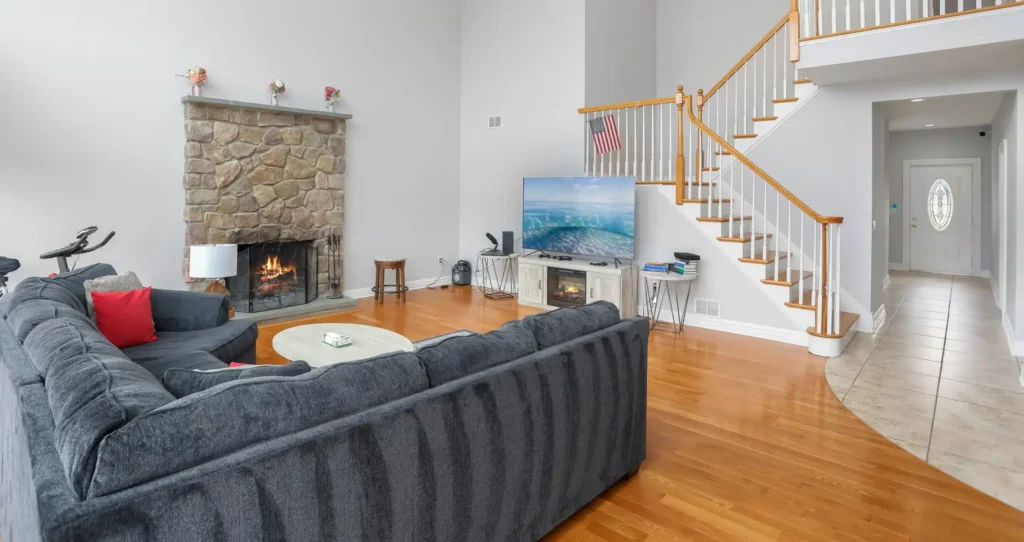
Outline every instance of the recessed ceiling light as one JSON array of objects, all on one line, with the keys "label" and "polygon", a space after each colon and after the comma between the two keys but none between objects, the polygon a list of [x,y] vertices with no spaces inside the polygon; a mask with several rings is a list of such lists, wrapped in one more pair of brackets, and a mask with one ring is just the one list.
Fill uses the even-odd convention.
[{"label": "recessed ceiling light", "polygon": [[925,127],[933,127],[936,125],[932,124],[926,124]]},{"label": "recessed ceiling light", "polygon": [[921,102],[925,101],[925,98],[918,98],[916,99],[912,99],[911,102],[916,102],[914,103]]}]

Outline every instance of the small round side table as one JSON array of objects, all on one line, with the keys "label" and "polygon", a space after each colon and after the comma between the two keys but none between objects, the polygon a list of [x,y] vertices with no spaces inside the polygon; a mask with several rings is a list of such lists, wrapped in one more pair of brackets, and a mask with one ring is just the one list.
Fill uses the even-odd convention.
[{"label": "small round side table", "polygon": [[[396,294],[401,302],[405,302],[408,289],[405,280],[405,259],[395,259],[375,258],[376,275],[375,286],[371,289],[374,292],[375,302],[383,304],[385,294]],[[392,269],[395,273],[395,284],[385,284],[385,272]]]}]

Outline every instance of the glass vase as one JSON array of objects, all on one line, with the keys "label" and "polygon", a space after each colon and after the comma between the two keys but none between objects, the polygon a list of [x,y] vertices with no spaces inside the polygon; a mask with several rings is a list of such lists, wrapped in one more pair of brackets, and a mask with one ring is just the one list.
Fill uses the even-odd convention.
[{"label": "glass vase", "polygon": [[327,102],[326,106],[326,110],[329,112],[333,112],[334,110],[334,106],[333,102]]},{"label": "glass vase", "polygon": [[272,93],[271,98],[271,105],[276,106],[278,105],[278,96],[276,93]]},{"label": "glass vase", "polygon": [[198,97],[202,95],[202,89],[201,85],[193,84],[191,90],[191,95],[194,96]]}]

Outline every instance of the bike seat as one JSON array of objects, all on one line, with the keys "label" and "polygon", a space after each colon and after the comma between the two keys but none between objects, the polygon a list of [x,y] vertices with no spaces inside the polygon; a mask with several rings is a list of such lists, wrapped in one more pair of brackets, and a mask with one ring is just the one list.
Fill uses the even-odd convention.
[{"label": "bike seat", "polygon": [[20,261],[15,259],[0,257],[0,274],[5,274],[14,272],[20,268]]}]

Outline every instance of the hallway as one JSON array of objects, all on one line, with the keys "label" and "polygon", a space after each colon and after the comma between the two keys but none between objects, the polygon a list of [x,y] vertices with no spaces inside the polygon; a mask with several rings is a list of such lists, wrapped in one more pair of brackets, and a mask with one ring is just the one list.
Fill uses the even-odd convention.
[{"label": "hallway", "polygon": [[828,360],[825,373],[830,386],[847,408],[878,432],[935,467],[1019,509],[1024,509],[1024,389],[1021,385],[1018,360],[1011,356],[988,279],[894,271],[886,293],[886,323],[879,335],[859,333],[842,356]]}]

